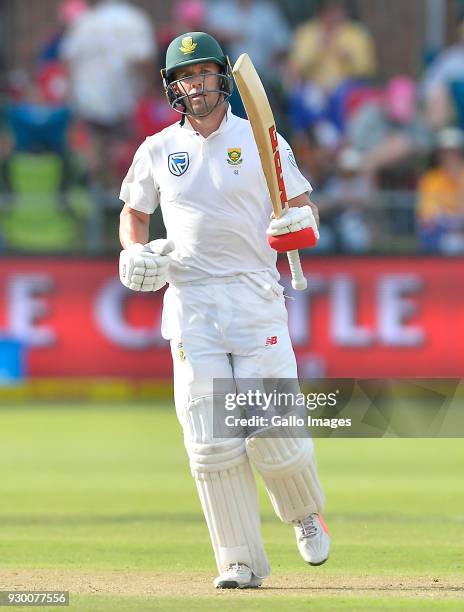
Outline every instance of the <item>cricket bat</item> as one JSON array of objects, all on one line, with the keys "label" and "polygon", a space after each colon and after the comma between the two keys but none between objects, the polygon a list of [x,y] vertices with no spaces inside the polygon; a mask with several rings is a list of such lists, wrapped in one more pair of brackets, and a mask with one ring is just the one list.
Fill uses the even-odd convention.
[{"label": "cricket bat", "polygon": [[[233,75],[249,120],[257,146],[272,204],[275,218],[279,218],[288,207],[288,200],[283,175],[276,128],[274,117],[267,96],[260,78],[249,56],[245,52],[237,60],[232,70]],[[307,282],[303,274],[298,250],[287,251],[292,278],[292,287],[297,290],[304,290],[307,286]]]}]

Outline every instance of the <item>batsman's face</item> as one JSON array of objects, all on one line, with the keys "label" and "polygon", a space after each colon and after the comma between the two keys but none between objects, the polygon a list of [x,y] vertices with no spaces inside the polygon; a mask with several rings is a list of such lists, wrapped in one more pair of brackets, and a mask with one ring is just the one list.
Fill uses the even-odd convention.
[{"label": "batsman's face", "polygon": [[191,65],[176,71],[175,76],[176,81],[175,86],[177,92],[180,96],[184,96],[184,101],[189,111],[194,115],[207,115],[217,104],[218,100],[221,95],[219,84],[220,76],[220,69],[217,64],[210,62]]}]

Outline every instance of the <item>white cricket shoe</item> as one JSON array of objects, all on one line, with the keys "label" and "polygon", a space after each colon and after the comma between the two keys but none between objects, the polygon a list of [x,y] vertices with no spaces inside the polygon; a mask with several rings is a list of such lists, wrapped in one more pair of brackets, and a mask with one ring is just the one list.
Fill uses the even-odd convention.
[{"label": "white cricket shoe", "polygon": [[293,522],[296,535],[299,552],[305,561],[314,566],[321,565],[327,561],[329,555],[330,545],[330,539],[327,527],[324,522],[320,514],[314,513],[302,520]]},{"label": "white cricket shoe", "polygon": [[240,563],[231,563],[221,575],[214,580],[214,587],[224,589],[243,588],[256,588],[262,585],[262,579],[254,575],[252,571],[247,565]]}]

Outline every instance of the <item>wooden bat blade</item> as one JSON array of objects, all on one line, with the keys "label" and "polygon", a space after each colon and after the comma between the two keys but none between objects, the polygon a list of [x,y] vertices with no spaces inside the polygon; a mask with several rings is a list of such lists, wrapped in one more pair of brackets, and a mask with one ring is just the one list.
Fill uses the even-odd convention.
[{"label": "wooden bat blade", "polygon": [[[232,72],[250,123],[261,161],[272,204],[275,218],[279,218],[288,205],[288,200],[284,182],[275,121],[267,96],[260,78],[247,54],[242,54],[235,63]],[[300,290],[306,289],[307,285],[302,269],[298,251],[292,251],[287,253],[292,275],[292,284],[295,289]]]},{"label": "wooden bat blade", "polygon": [[261,80],[248,55],[243,53],[235,64],[232,71],[250,123],[257,146],[271,199],[275,218],[280,217],[288,202],[282,171],[280,154],[274,116]]}]

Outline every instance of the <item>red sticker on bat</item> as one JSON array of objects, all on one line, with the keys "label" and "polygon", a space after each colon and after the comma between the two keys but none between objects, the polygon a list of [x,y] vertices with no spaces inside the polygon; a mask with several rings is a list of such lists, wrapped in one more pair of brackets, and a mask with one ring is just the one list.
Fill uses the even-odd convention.
[{"label": "red sticker on bat", "polygon": [[282,168],[281,161],[278,144],[278,139],[275,125],[272,125],[269,129],[270,138],[272,146],[274,157],[274,162],[276,173],[280,194],[280,199],[284,209],[288,201],[282,172]]}]

